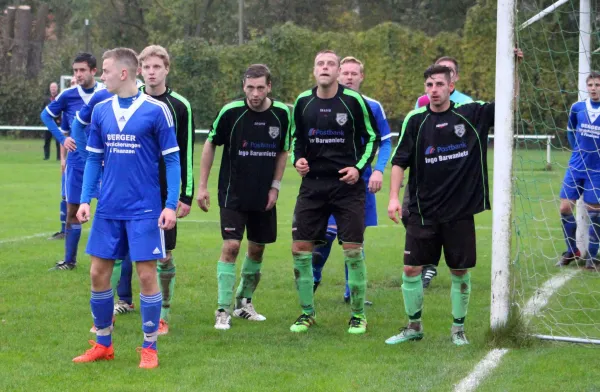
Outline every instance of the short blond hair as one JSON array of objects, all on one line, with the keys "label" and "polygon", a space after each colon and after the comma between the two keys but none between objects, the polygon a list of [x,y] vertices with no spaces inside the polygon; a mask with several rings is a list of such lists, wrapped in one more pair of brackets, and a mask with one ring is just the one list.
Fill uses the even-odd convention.
[{"label": "short blond hair", "polygon": [[335,51],[327,49],[326,49],[318,52],[315,56],[315,61],[317,57],[323,54],[333,54],[335,57],[338,64],[339,66],[340,64],[340,58]]},{"label": "short blond hair", "polygon": [[139,54],[138,59],[141,66],[144,61],[148,58],[153,56],[162,59],[164,64],[165,68],[170,68],[170,58],[168,53],[166,49],[159,45],[150,45],[143,49],[141,53]]},{"label": "short blond hair", "polygon": [[138,62],[137,53],[133,50],[129,48],[116,48],[109,50],[105,51],[102,57],[103,60],[109,59],[113,59],[118,62],[119,62],[125,66],[129,72],[130,79],[135,79],[137,74],[137,70],[139,65]]},{"label": "short blond hair", "polygon": [[360,72],[363,73],[364,73],[364,66],[362,62],[356,58],[352,56],[347,56],[343,58],[340,63],[340,66],[345,64],[350,63],[358,64],[360,68]]}]

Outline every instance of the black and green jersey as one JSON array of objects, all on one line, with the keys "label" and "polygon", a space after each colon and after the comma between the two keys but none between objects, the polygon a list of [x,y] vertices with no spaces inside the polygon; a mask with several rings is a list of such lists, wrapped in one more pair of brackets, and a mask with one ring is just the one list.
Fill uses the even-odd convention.
[{"label": "black and green jersey", "polygon": [[208,141],[216,145],[224,145],[219,177],[218,192],[219,207],[242,211],[264,211],[267,204],[268,195],[273,179],[276,163],[276,157],[278,153],[289,149],[290,108],[283,103],[272,99],[272,104],[266,111],[260,112],[253,111],[247,104],[246,99],[238,99],[224,106],[219,113],[213,124],[208,136]]},{"label": "black and green jersey", "polygon": [[292,128],[292,154],[291,159],[293,164],[301,158],[305,158],[308,162],[310,170],[307,177],[340,177],[338,171],[346,167],[356,167],[361,174],[374,157],[380,139],[380,135],[372,111],[362,96],[354,90],[339,85],[336,95],[329,99],[320,99],[316,93],[317,87],[300,94],[295,103]]},{"label": "black and green jersey", "polygon": [[[181,191],[179,200],[188,205],[192,204],[194,192],[193,158],[194,148],[195,128],[192,111],[189,101],[185,98],[177,93],[167,86],[166,92],[158,96],[151,95],[152,97],[166,104],[170,111],[174,121],[174,126],[177,140],[180,151],[181,181]],[[162,199],[166,200],[167,193],[166,180],[166,168],[162,157],[159,166],[159,171]],[[145,86],[141,86],[140,91],[146,94]]]},{"label": "black and green jersey", "polygon": [[447,111],[438,113],[430,111],[430,105],[411,111],[404,120],[400,139],[392,158],[392,164],[404,168],[410,167],[408,189],[410,199],[408,204],[409,222],[423,225],[448,222],[464,218],[490,208],[487,166],[487,141],[488,133],[494,122],[494,103],[473,102],[459,105],[452,103]]}]

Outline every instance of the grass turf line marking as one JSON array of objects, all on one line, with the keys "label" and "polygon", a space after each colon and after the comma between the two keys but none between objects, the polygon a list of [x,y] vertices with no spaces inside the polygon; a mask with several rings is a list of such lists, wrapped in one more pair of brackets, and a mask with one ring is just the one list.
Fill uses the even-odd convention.
[{"label": "grass turf line marking", "polygon": [[501,359],[508,351],[508,349],[495,349],[488,352],[488,353],[475,367],[472,372],[457,385],[454,390],[456,392],[470,392],[475,390],[484,378],[485,379],[499,364]]},{"label": "grass turf line marking", "polygon": [[[566,270],[551,278],[543,284],[527,302],[521,313],[524,318],[526,323],[542,309],[546,306],[551,296],[559,289],[576,275],[581,270]],[[493,349],[475,367],[471,373],[457,384],[454,391],[457,392],[469,392],[474,391],[477,387],[500,363],[501,358],[508,352],[508,349]]]},{"label": "grass turf line marking", "polygon": [[17,242],[41,237],[48,236],[53,234],[52,232],[49,232],[45,233],[40,233],[28,236],[26,236],[11,238],[3,240],[0,240],[0,245],[8,243]]}]

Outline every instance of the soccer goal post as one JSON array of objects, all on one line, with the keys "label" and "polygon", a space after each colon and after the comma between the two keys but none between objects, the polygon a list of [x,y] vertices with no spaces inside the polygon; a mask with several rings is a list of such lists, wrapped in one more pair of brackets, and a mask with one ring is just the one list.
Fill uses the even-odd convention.
[{"label": "soccer goal post", "polygon": [[[518,312],[533,336],[546,340],[586,343],[600,343],[600,274],[599,270],[579,268],[578,260],[567,267],[554,266],[567,248],[560,213],[561,190],[571,154],[571,148],[566,139],[567,121],[572,103],[587,98],[586,80],[592,68],[592,41],[595,29],[591,22],[600,21],[589,0],[561,0],[554,2],[518,2],[514,0],[497,0],[496,72],[495,88],[496,100],[493,182],[493,220],[490,328],[496,332],[507,326],[511,311]],[[577,247],[584,258],[595,224],[591,229],[585,205],[579,200],[576,207]],[[539,170],[540,164],[550,155],[537,145],[533,148],[528,142],[513,144],[513,138],[519,139],[529,135],[548,135],[554,137],[553,172]],[[515,45],[523,50],[525,58],[516,68],[514,53]],[[515,97],[516,80],[520,81],[520,95]],[[600,133],[592,124],[590,133]],[[600,169],[585,167],[586,172]],[[596,233],[592,243],[598,242]]]}]

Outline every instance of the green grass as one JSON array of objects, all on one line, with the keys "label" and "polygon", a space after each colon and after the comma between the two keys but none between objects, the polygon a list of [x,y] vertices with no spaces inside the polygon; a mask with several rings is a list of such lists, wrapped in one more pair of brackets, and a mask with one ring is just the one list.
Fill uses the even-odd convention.
[{"label": "green grass", "polygon": [[[340,391],[355,388],[366,391],[448,391],[466,375],[491,347],[487,338],[490,302],[491,212],[478,214],[478,266],[473,272],[473,288],[466,330],[472,345],[460,348],[453,347],[448,336],[451,322],[448,272],[443,268],[426,293],[424,315],[425,337],[421,342],[390,347],[383,342],[406,322],[400,288],[401,281],[404,229],[386,218],[387,190],[378,196],[380,227],[367,230],[366,247],[369,281],[368,298],[376,304],[368,309],[369,329],[365,336],[351,336],[346,332],[350,309],[341,300],[343,285],[343,262],[340,249],[334,249],[317,296],[318,324],[305,335],[290,334],[289,327],[300,312],[292,274],[290,221],[300,179],[290,166],[285,174],[279,201],[279,242],[267,247],[262,280],[255,297],[256,308],[268,318],[263,324],[234,319],[232,330],[223,333],[213,329],[216,300],[216,267],[221,245],[216,194],[218,159],[212,171],[210,188],[213,204],[208,214],[194,207],[190,216],[180,222],[176,258],[177,282],[169,334],[159,340],[161,366],[155,371],[139,371],[135,348],[141,344],[140,312],[118,317],[114,338],[117,359],[110,362],[74,365],[70,360],[87,348],[91,323],[89,304],[89,258],[84,252],[90,225],[86,224],[79,250],[79,267],[71,272],[50,272],[46,270],[63,256],[63,242],[47,241],[44,236],[18,241],[19,237],[55,232],[58,227],[59,165],[53,161],[42,161],[41,141],[0,139],[0,192],[2,196],[0,232],[0,391],[76,391],[95,390],[134,391],[146,390],[177,391],[215,390],[232,391]],[[518,189],[524,195],[515,199],[515,217],[520,233],[512,238],[520,257],[513,270],[518,290],[515,301],[523,304],[534,290],[557,271],[550,265],[563,248],[556,200],[567,155],[555,153],[555,171],[543,172],[545,151],[532,151],[517,155],[514,169],[523,182]],[[600,389],[600,381],[591,377],[598,351],[581,346],[534,341],[531,345],[509,351],[496,371],[479,389],[486,391],[538,390],[549,391],[588,391]],[[554,320],[579,326],[561,325],[558,331],[599,338],[598,276],[581,273],[552,298],[542,321],[533,321],[534,332],[543,333]],[[195,162],[199,162],[201,146],[197,144]],[[134,278],[134,293],[139,292]]]}]

